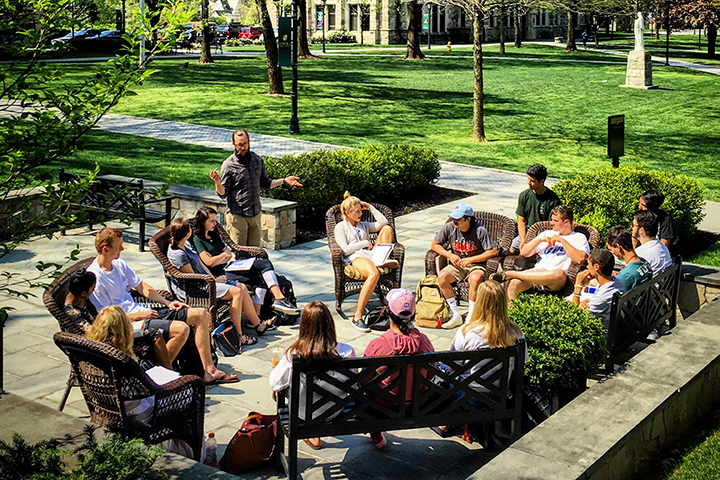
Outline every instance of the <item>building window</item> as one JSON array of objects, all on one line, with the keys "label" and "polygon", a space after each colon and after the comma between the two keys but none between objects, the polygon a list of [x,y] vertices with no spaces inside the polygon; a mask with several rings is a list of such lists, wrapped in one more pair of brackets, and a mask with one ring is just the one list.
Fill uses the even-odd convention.
[{"label": "building window", "polygon": [[328,29],[335,29],[335,5],[327,5],[327,21]]},{"label": "building window", "polygon": [[463,9],[460,12],[460,27],[462,28],[466,28],[466,15]]},{"label": "building window", "polygon": [[361,23],[362,31],[370,31],[370,5],[366,4],[359,5],[361,13]]},{"label": "building window", "polygon": [[349,5],[349,31],[356,31],[358,28],[358,5]]},{"label": "building window", "polygon": [[437,33],[445,30],[445,9],[441,8],[436,5],[430,5],[429,8],[430,8],[429,12],[431,21],[431,25],[430,25],[432,33]]}]

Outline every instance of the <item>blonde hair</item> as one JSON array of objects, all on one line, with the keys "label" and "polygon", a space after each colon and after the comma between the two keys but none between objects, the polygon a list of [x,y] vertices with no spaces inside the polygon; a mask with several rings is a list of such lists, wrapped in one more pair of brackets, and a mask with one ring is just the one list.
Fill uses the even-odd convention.
[{"label": "blonde hair", "polygon": [[473,330],[485,330],[488,346],[492,348],[503,348],[513,345],[521,332],[520,327],[509,318],[507,295],[504,288],[497,282],[489,280],[478,286],[475,306],[471,317],[461,329],[464,335]]},{"label": "blonde hair", "polygon": [[101,310],[96,317],[90,329],[86,334],[86,338],[110,345],[119,350],[125,353],[134,359],[136,358],[133,349],[133,328],[129,319],[120,306],[110,306]]},{"label": "blonde hair", "polygon": [[344,199],[340,206],[341,212],[344,219],[347,219],[347,212],[356,206],[361,204],[360,199],[351,195],[347,190],[344,194]]}]

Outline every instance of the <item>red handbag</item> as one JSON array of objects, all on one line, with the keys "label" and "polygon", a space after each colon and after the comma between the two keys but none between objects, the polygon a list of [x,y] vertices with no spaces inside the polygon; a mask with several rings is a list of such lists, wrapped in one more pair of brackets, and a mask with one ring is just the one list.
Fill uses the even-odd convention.
[{"label": "red handbag", "polygon": [[277,415],[264,415],[251,411],[238,431],[229,443],[224,454],[219,463],[219,469],[234,474],[251,470],[267,465],[274,461],[275,453],[275,442],[278,428],[277,421]]}]

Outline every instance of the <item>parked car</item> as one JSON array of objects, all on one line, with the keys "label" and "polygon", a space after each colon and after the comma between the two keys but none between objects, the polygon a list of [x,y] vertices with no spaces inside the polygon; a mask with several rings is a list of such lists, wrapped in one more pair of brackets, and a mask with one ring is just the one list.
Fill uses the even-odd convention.
[{"label": "parked car", "polygon": [[95,29],[82,29],[74,32],[70,32],[63,36],[51,40],[51,44],[54,45],[58,43],[62,43],[70,41],[70,40],[85,39],[85,38],[95,36],[101,33],[101,30]]},{"label": "parked car", "polygon": [[218,39],[224,39],[228,38],[229,26],[227,25],[222,25],[217,27],[215,31],[216,37]]},{"label": "parked car", "polygon": [[76,38],[71,41],[71,45],[78,51],[99,53],[113,53],[126,47],[127,45],[123,39],[124,32],[117,30],[106,30],[97,35],[81,39]]},{"label": "parked car", "polygon": [[122,38],[123,32],[119,30],[105,30],[94,36],[89,36],[84,39],[87,41],[100,41],[113,40],[113,39],[117,40]]},{"label": "parked car", "polygon": [[243,38],[250,39],[254,40],[260,38],[263,32],[262,27],[258,26],[254,26],[252,27],[243,27],[240,29],[239,38]]}]

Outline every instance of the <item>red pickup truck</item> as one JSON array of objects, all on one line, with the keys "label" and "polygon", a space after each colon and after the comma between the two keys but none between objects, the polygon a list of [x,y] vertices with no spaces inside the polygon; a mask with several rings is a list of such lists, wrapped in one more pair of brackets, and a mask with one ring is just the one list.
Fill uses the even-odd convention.
[{"label": "red pickup truck", "polygon": [[254,40],[259,38],[263,33],[262,27],[258,26],[251,27],[241,27],[239,34],[239,38],[245,38]]}]

